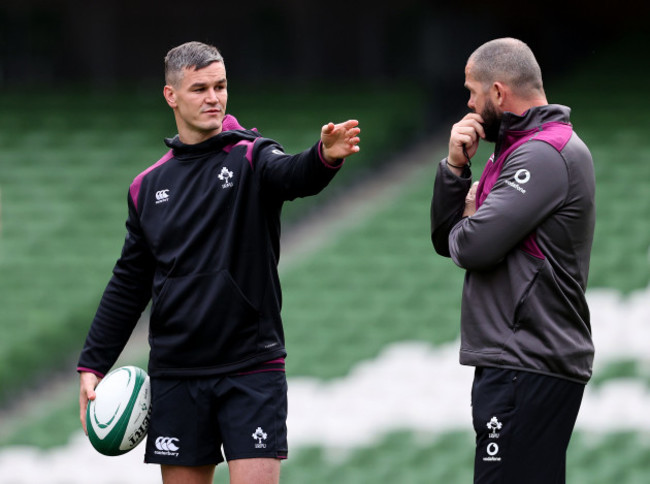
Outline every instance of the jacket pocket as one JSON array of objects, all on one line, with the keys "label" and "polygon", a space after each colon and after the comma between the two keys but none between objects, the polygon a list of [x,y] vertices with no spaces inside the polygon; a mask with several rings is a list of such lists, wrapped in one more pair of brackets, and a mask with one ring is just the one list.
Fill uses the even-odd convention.
[{"label": "jacket pocket", "polygon": [[259,329],[259,313],[247,299],[226,270],[220,272],[169,278],[154,305],[151,316],[151,357],[153,365],[160,368],[202,368],[226,365],[243,359],[255,352]]},{"label": "jacket pocket", "polygon": [[519,249],[516,253],[517,257],[510,270],[510,278],[512,285],[514,309],[512,317],[512,329],[516,331],[521,325],[526,323],[529,319],[528,310],[528,303],[530,295],[535,289],[540,275],[544,270],[546,261],[535,257]]}]

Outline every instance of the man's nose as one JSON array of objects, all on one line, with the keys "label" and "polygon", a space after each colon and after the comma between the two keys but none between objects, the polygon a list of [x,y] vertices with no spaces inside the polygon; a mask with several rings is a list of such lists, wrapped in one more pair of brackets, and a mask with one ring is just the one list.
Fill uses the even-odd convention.
[{"label": "man's nose", "polygon": [[212,89],[208,89],[207,92],[207,96],[206,101],[212,103],[217,103],[218,101],[216,90]]}]

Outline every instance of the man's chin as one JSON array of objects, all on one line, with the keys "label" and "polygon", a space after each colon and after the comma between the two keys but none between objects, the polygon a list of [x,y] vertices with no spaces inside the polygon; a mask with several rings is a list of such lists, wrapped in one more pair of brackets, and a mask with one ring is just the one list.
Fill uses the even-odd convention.
[{"label": "man's chin", "polygon": [[207,134],[211,134],[214,135],[219,133],[222,131],[223,125],[222,120],[218,120],[220,121],[214,121],[201,126],[201,130]]}]

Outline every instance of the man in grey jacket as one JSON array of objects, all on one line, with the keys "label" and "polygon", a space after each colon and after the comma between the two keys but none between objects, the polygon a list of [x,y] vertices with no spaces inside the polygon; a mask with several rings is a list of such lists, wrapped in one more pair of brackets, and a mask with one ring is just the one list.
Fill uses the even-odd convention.
[{"label": "man in grey jacket", "polygon": [[[530,48],[520,40],[505,38],[486,42],[470,55],[465,70],[470,112],[452,127],[448,155],[438,166],[431,209],[431,236],[436,251],[466,270],[461,309],[461,364],[476,366],[472,395],[473,418],[476,434],[475,483],[552,484],[565,482],[566,451],[581,403],[585,385],[591,377],[594,351],[585,293],[595,221],[595,181],[591,153],[571,127],[568,107],[547,103],[540,68]],[[472,183],[471,159],[476,153],[480,139],[495,143],[495,151],[487,163],[479,182]]]}]

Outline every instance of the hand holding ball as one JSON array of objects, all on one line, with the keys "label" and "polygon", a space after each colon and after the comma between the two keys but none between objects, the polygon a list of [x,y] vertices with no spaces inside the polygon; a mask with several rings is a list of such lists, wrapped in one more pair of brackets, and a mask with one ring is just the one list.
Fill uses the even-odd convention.
[{"label": "hand holding ball", "polygon": [[151,396],[149,375],[142,369],[134,366],[125,366],[116,369],[107,374],[95,389],[96,399],[89,402],[86,417],[88,436],[93,447],[102,454],[109,456],[121,455],[133,449],[143,440],[147,433],[151,408]]}]

